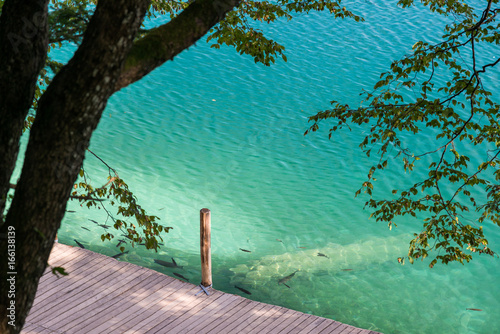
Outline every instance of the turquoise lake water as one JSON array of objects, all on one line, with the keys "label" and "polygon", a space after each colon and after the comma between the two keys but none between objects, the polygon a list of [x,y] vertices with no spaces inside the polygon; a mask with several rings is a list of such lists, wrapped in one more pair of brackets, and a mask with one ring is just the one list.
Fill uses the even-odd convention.
[{"label": "turquoise lake water", "polygon": [[[389,230],[386,224],[369,220],[370,211],[362,209],[367,197],[353,198],[366,176],[371,163],[358,147],[366,129],[341,132],[328,141],[327,129],[304,137],[308,117],[328,107],[333,99],[356,104],[362,89],[371,89],[381,73],[388,69],[391,61],[405,55],[417,40],[439,35],[442,19],[431,15],[425,10],[400,10],[390,1],[374,2],[362,1],[345,3],[366,19],[365,23],[335,20],[326,14],[301,15],[291,22],[263,27],[269,35],[285,45],[288,62],[279,61],[271,68],[255,64],[250,57],[238,55],[232,48],[213,49],[203,40],[145,78],[112,96],[89,148],[111,165],[128,184],[148,213],[159,216],[162,224],[174,228],[165,238],[165,246],[156,254],[141,247],[131,248],[121,259],[168,274],[180,273],[197,285],[201,280],[199,252],[199,209],[206,207],[212,211],[212,259],[214,288],[256,300],[326,317],[355,326],[387,333],[490,333],[500,332],[500,259],[476,256],[468,265],[453,264],[429,269],[427,262],[401,266],[396,258],[406,255],[411,233],[420,231],[421,220],[397,219],[398,228]],[[59,241],[74,246],[77,239],[89,249],[108,255],[118,254],[117,241],[102,243],[99,237],[104,230],[88,220],[106,221],[101,211],[83,209],[73,202],[59,232]],[[411,181],[403,171],[395,170],[380,176],[376,186],[380,194]],[[88,154],[85,164],[96,186],[106,183],[107,169],[97,160]],[[487,227],[492,248],[500,252],[500,229]],[[154,259],[170,260],[172,256],[184,269],[170,269],[154,264]],[[423,150],[433,145],[433,137],[421,135],[417,144]],[[496,93],[500,92],[498,68],[489,78]],[[278,284],[278,279],[299,270],[286,286]],[[411,175],[416,178],[428,174],[424,166]],[[492,50],[484,52],[484,57],[497,57]],[[246,295],[234,286],[249,290],[253,295]],[[62,50],[60,58],[68,57],[70,50]],[[484,153],[478,152],[471,155],[478,160]],[[478,308],[484,311],[471,311],[466,308]]]}]

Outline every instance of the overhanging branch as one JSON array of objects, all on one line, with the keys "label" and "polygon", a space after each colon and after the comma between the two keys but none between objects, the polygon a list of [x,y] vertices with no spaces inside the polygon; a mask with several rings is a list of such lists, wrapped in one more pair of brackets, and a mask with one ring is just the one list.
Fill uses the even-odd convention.
[{"label": "overhanging branch", "polygon": [[172,59],[178,54],[192,45],[202,37],[215,25],[224,18],[226,14],[241,2],[241,0],[196,0],[188,7],[176,17],[169,22],[152,30],[143,38],[135,42],[127,57],[123,70],[115,86],[115,92],[140,79],[167,61]]}]

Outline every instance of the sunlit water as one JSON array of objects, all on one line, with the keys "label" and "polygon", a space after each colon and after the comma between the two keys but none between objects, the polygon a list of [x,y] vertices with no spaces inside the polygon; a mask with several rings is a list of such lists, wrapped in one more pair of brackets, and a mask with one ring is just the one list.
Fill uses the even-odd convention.
[{"label": "sunlit water", "polygon": [[[428,262],[400,266],[396,257],[405,255],[412,232],[419,231],[420,220],[398,219],[399,227],[390,231],[385,224],[368,219],[370,212],[362,209],[367,197],[353,198],[365,177],[371,163],[358,147],[365,130],[345,131],[328,140],[326,131],[303,137],[308,126],[307,117],[327,108],[333,99],[356,104],[361,89],[370,89],[392,61],[407,53],[416,41],[439,32],[440,20],[424,11],[397,9],[394,4],[364,1],[351,6],[368,21],[359,23],[335,20],[326,15],[301,16],[290,23],[264,27],[269,34],[285,45],[288,62],[279,61],[270,67],[255,64],[251,58],[239,55],[231,48],[211,49],[203,40],[139,82],[117,93],[111,98],[91,143],[91,149],[117,170],[149,213],[161,217],[160,223],[174,228],[165,238],[165,246],[157,253],[127,246],[128,254],[119,258],[170,275],[177,271],[197,285],[200,281],[199,236],[199,209],[206,207],[212,211],[212,258],[214,287],[225,292],[240,294],[248,298],[330,318],[349,324],[386,333],[492,333],[500,329],[499,298],[500,261],[496,258],[477,258],[465,266],[455,264],[428,269]],[[59,232],[59,241],[74,246],[77,239],[88,249],[109,255],[118,254],[117,241],[103,243],[100,239],[102,229],[88,219],[106,222],[103,213],[80,208],[77,203],[70,203],[67,209],[77,211],[67,214]],[[106,182],[107,170],[98,160],[88,155],[85,165],[97,186]],[[398,170],[380,177],[376,186],[382,193],[397,186],[406,175]],[[184,269],[168,269],[154,263],[156,258],[169,260],[172,256]],[[498,229],[490,229],[492,247],[500,252],[500,234]],[[297,271],[295,276],[284,285],[278,285],[278,279]],[[421,136],[418,144],[425,150],[433,138]],[[498,69],[492,76],[494,88],[498,93]],[[427,173],[425,166],[413,174],[416,179]],[[234,286],[249,290],[251,295],[244,294]],[[471,311],[466,308],[477,308],[483,311]]]}]

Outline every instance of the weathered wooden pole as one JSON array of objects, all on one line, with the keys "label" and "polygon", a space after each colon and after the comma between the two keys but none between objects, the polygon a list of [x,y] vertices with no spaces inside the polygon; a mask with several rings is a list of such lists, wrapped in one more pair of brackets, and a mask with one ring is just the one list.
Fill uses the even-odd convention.
[{"label": "weathered wooden pole", "polygon": [[208,287],[212,285],[211,250],[211,214],[209,209],[204,208],[200,210],[200,245],[201,263],[202,277],[201,286]]}]

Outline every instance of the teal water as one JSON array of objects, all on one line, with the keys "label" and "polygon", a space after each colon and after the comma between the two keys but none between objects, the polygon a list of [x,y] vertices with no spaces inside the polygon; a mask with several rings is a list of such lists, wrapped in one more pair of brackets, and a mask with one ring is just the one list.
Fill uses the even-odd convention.
[{"label": "teal water", "polygon": [[[148,212],[161,218],[160,223],[174,228],[165,238],[165,246],[156,254],[140,248],[126,247],[130,252],[121,259],[168,274],[180,273],[196,284],[200,282],[199,235],[199,209],[206,207],[212,211],[212,258],[214,287],[219,290],[337,320],[355,326],[387,333],[491,333],[500,330],[499,297],[500,262],[498,258],[477,258],[465,266],[454,264],[429,269],[426,262],[400,266],[396,257],[405,255],[412,232],[418,232],[421,220],[399,219],[397,229],[389,230],[386,225],[368,219],[370,212],[362,210],[366,197],[354,198],[354,193],[365,179],[370,162],[358,148],[364,129],[341,132],[328,141],[326,130],[304,137],[308,116],[327,108],[333,99],[356,104],[361,89],[370,89],[392,61],[407,53],[416,41],[440,32],[441,20],[424,10],[400,10],[390,1],[379,2],[362,1],[349,4],[368,21],[361,23],[335,20],[324,14],[302,15],[289,23],[262,27],[285,45],[288,62],[265,67],[229,48],[211,49],[203,40],[141,81],[113,95],[89,147],[120,173]],[[72,202],[59,233],[59,241],[72,245],[78,240],[89,249],[109,255],[118,254],[117,241],[102,243],[99,236],[104,230],[88,220],[94,219],[104,223],[105,214],[85,209]],[[382,194],[393,187],[411,182],[403,171],[396,169],[378,178],[377,187]],[[96,185],[104,184],[108,170],[90,154],[84,163]],[[155,264],[153,258],[169,260],[172,256],[184,269],[171,270]],[[492,247],[500,252],[500,229],[486,227],[490,232]],[[421,135],[416,143],[425,149],[434,143],[432,137]],[[286,286],[278,284],[278,279],[299,270]],[[499,93],[498,70],[491,79]],[[413,174],[416,178],[427,173],[422,167]],[[251,296],[241,293],[235,285],[251,291]],[[61,52],[62,59],[71,53],[69,49]],[[481,312],[469,311],[465,308],[480,308]],[[484,57],[495,57],[491,49]]]}]

